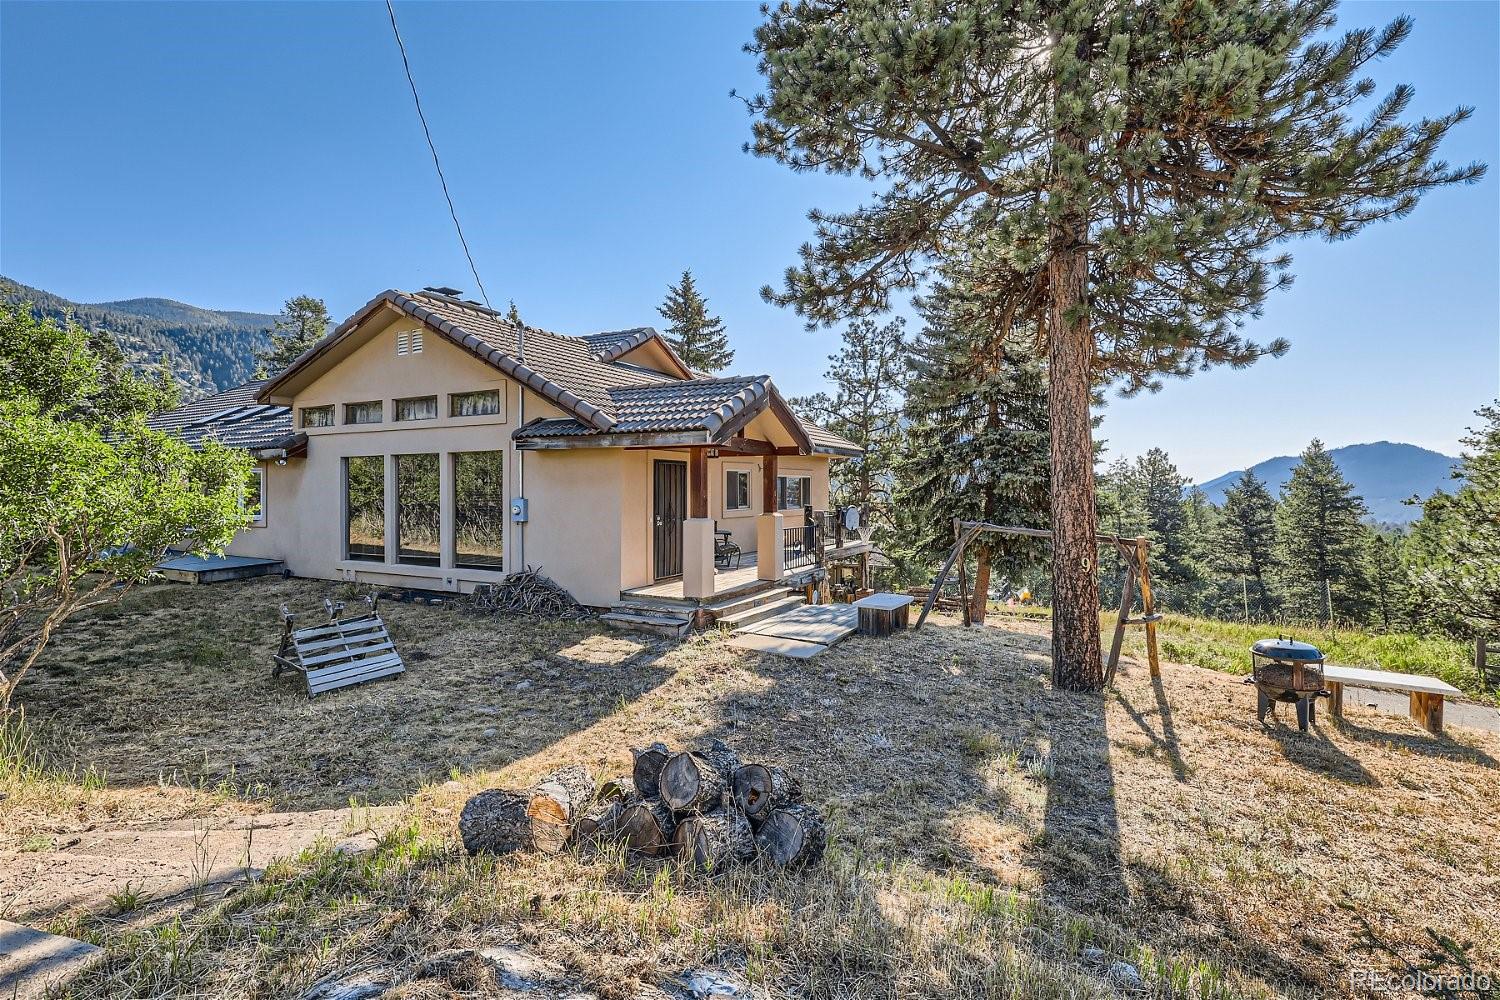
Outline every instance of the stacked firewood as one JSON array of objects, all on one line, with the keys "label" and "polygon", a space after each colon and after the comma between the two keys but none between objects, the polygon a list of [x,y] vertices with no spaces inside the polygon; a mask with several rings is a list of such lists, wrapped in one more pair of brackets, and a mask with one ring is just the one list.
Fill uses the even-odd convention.
[{"label": "stacked firewood", "polygon": [[803,801],[798,781],[781,767],[745,762],[724,742],[715,739],[690,750],[674,751],[661,742],[634,751],[632,775],[597,784],[587,768],[575,764],[548,775],[528,791],[496,789],[479,793],[466,803],[458,826],[467,851],[501,853],[531,849],[553,854],[569,849],[588,854],[619,844],[630,857],[674,857],[693,868],[716,873],[760,855],[782,868],[814,864],[820,860],[826,843],[825,823],[817,810]]}]

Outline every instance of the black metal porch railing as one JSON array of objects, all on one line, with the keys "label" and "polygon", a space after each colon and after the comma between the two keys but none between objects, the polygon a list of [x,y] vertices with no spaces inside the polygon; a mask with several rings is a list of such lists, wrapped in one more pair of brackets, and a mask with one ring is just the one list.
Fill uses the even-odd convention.
[{"label": "black metal porch railing", "polygon": [[[841,548],[851,542],[861,540],[864,530],[848,531],[839,512],[804,508],[800,523],[783,527],[782,545],[784,566],[789,569],[822,564],[824,550]],[[796,519],[796,512],[787,512],[787,520]]]}]

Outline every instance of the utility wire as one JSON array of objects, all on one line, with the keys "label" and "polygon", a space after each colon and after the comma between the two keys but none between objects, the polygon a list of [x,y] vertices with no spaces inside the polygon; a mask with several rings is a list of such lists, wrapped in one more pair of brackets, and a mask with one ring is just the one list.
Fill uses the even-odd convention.
[{"label": "utility wire", "polygon": [[422,107],[405,46],[399,31],[392,0],[385,0],[390,22],[401,57],[414,102],[453,223],[475,281],[487,308],[494,312],[460,224],[429,126]]}]

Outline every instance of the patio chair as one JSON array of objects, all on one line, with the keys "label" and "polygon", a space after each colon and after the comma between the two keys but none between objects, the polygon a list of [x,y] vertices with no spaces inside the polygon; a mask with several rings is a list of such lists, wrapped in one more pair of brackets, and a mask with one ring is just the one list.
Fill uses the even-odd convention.
[{"label": "patio chair", "polygon": [[742,555],[741,549],[726,532],[721,534],[715,519],[714,525],[715,537],[714,560],[716,568],[729,569],[733,562],[733,568],[739,569]]}]

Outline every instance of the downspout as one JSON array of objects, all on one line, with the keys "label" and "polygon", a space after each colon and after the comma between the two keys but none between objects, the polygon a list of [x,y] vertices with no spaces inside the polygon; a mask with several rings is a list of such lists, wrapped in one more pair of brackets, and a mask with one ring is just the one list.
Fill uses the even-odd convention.
[{"label": "downspout", "polygon": [[[525,449],[517,447],[516,451],[517,461],[517,495],[522,499],[526,499],[524,468]],[[517,524],[517,543],[518,561],[520,572],[526,569],[525,553],[525,537],[526,521]],[[519,389],[517,423],[518,427],[526,425],[525,406],[526,388],[523,383],[517,382]],[[518,359],[523,366],[525,364],[524,347],[524,324],[517,324]]]}]

